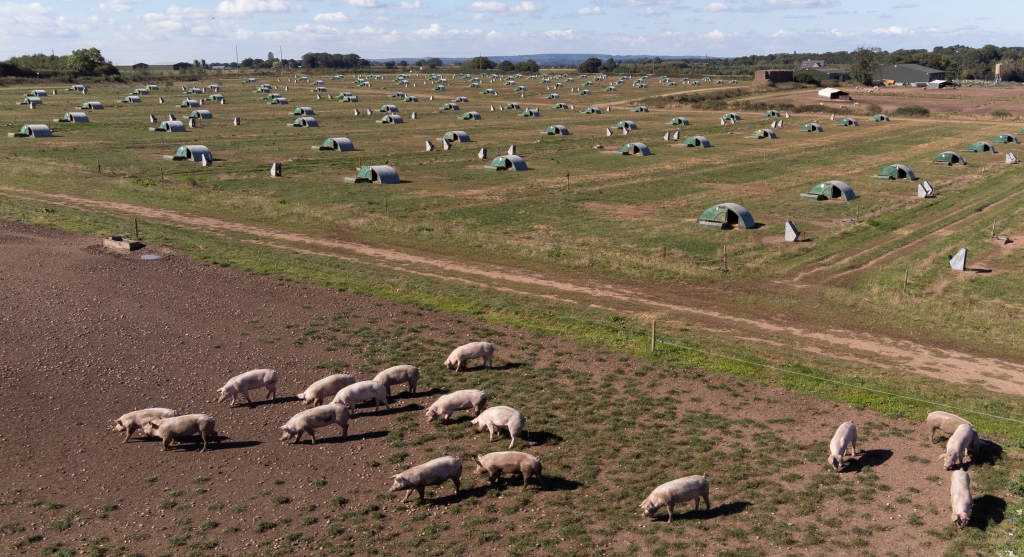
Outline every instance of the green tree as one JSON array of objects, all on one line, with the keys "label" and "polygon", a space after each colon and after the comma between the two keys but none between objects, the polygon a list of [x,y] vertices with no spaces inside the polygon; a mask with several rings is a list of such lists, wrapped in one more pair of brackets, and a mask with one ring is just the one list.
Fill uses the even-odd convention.
[{"label": "green tree", "polygon": [[409,66],[408,62],[406,60],[402,60],[398,62],[399,67],[400,66],[404,66],[403,67]]},{"label": "green tree", "polygon": [[591,57],[587,59],[578,66],[578,71],[581,73],[593,73],[598,72],[602,64],[600,59]]},{"label": "green tree", "polygon": [[604,71],[612,72],[618,65],[614,59],[614,58],[610,57],[607,61],[604,62],[603,67]]},{"label": "green tree", "polygon": [[81,75],[94,75],[97,69],[108,64],[99,50],[93,47],[88,49],[82,49],[73,51],[68,60],[68,68]]},{"label": "green tree", "polygon": [[869,49],[864,47],[860,47],[850,55],[852,60],[849,72],[851,78],[867,86],[872,85],[874,81],[874,73],[881,67],[882,63],[880,52],[874,49]]},{"label": "green tree", "polygon": [[516,70],[515,64],[507,60],[505,60],[497,65],[497,70],[502,73],[509,73]]},{"label": "green tree", "polygon": [[385,61],[384,66],[388,69],[394,69],[396,65],[396,61]]},{"label": "green tree", "polygon": [[515,64],[515,70],[519,72],[535,73],[540,71],[540,67],[538,63],[532,59],[528,59],[527,61],[523,62],[519,62]]},{"label": "green tree", "polygon": [[426,66],[432,69],[440,67],[444,65],[444,63],[442,59],[434,57],[426,61]]},{"label": "green tree", "polygon": [[461,67],[465,70],[474,71],[474,70],[478,71],[494,69],[497,65],[487,57],[479,56],[464,62]]}]

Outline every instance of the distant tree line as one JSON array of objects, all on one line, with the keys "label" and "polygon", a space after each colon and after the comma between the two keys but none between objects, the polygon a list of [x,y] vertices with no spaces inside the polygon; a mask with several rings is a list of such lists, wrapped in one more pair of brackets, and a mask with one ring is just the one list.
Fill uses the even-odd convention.
[{"label": "distant tree line", "polygon": [[539,71],[540,67],[538,63],[532,59],[522,62],[514,63],[508,60],[504,60],[497,64],[487,57],[479,56],[472,59],[464,61],[460,64],[460,68],[465,71],[478,73],[485,70],[496,70],[501,73],[510,73],[514,72],[527,73],[535,73]]},{"label": "distant tree line", "polygon": [[11,77],[34,77],[45,74],[46,77],[61,75],[68,77],[92,77],[115,76],[119,74],[118,70],[108,61],[104,58],[100,50],[93,48],[74,50],[70,55],[55,55],[35,54],[12,57],[0,63],[0,76]]},{"label": "distant tree line", "polygon": [[320,53],[314,53],[310,52],[303,55],[301,59],[301,66],[305,69],[325,68],[336,69],[350,69],[367,68],[371,67],[371,63],[360,56],[356,54],[333,54],[324,52]]}]

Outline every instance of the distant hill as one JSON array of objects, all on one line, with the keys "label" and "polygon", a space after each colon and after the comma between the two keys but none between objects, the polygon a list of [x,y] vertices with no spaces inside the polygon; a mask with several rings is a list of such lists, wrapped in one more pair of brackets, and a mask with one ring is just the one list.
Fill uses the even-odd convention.
[{"label": "distant hill", "polygon": [[[689,55],[683,56],[649,55],[621,55],[599,54],[579,54],[554,53],[550,54],[514,55],[485,55],[496,63],[506,60],[514,63],[523,62],[531,59],[542,65],[559,65],[574,66],[578,65],[588,58],[598,58],[602,61],[613,57],[618,63],[624,60],[641,59],[645,58],[652,59],[659,56],[662,60],[679,59],[704,58],[704,56]],[[405,60],[411,63],[421,59],[429,59],[431,56],[422,56],[410,57],[396,57],[373,59],[367,59],[374,62],[396,61]],[[458,64],[473,57],[437,57],[443,60],[446,65]]]}]

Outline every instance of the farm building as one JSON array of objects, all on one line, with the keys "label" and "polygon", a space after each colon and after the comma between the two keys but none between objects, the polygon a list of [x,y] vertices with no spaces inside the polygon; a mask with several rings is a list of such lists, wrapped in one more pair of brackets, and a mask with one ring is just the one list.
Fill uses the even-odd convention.
[{"label": "farm building", "polygon": [[457,142],[466,143],[471,142],[470,136],[466,132],[462,131],[452,131],[444,133],[443,139],[447,140],[451,142]]},{"label": "farm building", "polygon": [[203,90],[197,87],[192,87],[185,91],[189,94],[200,94],[204,92]]},{"label": "farm building", "polygon": [[318,127],[318,122],[314,118],[310,117],[302,117],[294,119],[294,122],[287,124],[288,127],[298,127],[309,128]]},{"label": "farm building", "polygon": [[814,187],[807,193],[801,194],[801,198],[816,200],[842,199],[844,201],[850,201],[856,198],[854,192],[850,186],[841,181],[827,181]]},{"label": "farm building", "polygon": [[900,164],[894,164],[883,168],[874,178],[878,179],[895,180],[901,179],[916,180],[916,178],[912,170],[907,166]]},{"label": "farm building", "polygon": [[539,117],[540,115],[538,109],[532,109],[526,108],[523,112],[518,115],[524,117]]},{"label": "farm building", "polygon": [[527,88],[524,86],[519,85],[521,86],[516,86],[513,91],[516,92],[523,92],[527,91]]},{"label": "farm building", "polygon": [[566,126],[562,125],[553,125],[546,128],[544,133],[547,135],[569,135],[570,133]]},{"label": "farm building", "polygon": [[973,152],[980,153],[989,152],[994,154],[996,151],[994,147],[991,143],[985,142],[976,142],[966,149],[965,148],[964,152]]},{"label": "farm building", "polygon": [[521,106],[517,103],[507,103],[504,105],[504,109],[510,109],[519,110]]},{"label": "farm building", "polygon": [[610,86],[606,87],[605,91],[617,91],[617,88],[614,86]]},{"label": "farm building", "polygon": [[69,91],[72,91],[85,92],[87,88],[83,85],[77,84],[72,86],[66,89]]},{"label": "farm building", "polygon": [[466,112],[462,114],[459,118],[465,120],[480,120],[481,116],[478,112],[470,111],[471,112]]},{"label": "farm building", "polygon": [[783,115],[777,110],[766,110],[763,114],[764,117],[780,117]]},{"label": "farm building", "polygon": [[201,106],[198,100],[183,100],[180,105],[180,107],[185,108],[196,108]]},{"label": "farm building", "polygon": [[726,229],[735,226],[741,229],[749,229],[755,226],[754,220],[749,212],[743,207],[734,203],[724,203],[709,208],[702,212],[696,222],[703,227],[722,229]]},{"label": "farm building", "polygon": [[642,112],[644,113],[649,112],[649,109],[645,106],[636,106],[638,107],[634,107],[633,112]]},{"label": "farm building", "polygon": [[403,102],[418,102],[418,97],[414,96],[406,96],[403,100]]},{"label": "farm building", "polygon": [[799,131],[808,132],[822,132],[824,131],[821,125],[817,123],[808,123],[801,127]]},{"label": "farm building", "polygon": [[750,137],[756,139],[777,139],[777,135],[773,130],[769,129],[759,129],[754,132]]},{"label": "farm building", "polygon": [[60,120],[61,122],[82,123],[89,123],[89,118],[85,113],[81,112],[67,112]]},{"label": "farm building", "polygon": [[518,171],[527,170],[527,166],[525,162],[521,157],[514,155],[506,155],[502,156],[499,156],[492,160],[485,168],[487,170],[491,170],[495,171],[506,170]]},{"label": "farm building", "polygon": [[184,123],[175,120],[173,121],[168,121],[160,122],[159,126],[154,128],[148,128],[154,132],[187,132]]},{"label": "farm building", "polygon": [[224,101],[224,96],[218,93],[216,93],[208,96],[208,100],[216,102]]},{"label": "farm building", "polygon": [[628,143],[621,148],[614,154],[621,155],[629,155],[650,156],[651,153],[648,147],[642,143]]},{"label": "farm building", "polygon": [[741,119],[740,115],[736,113],[725,113],[722,117],[722,119],[729,120],[733,120],[740,121]]},{"label": "farm building", "polygon": [[349,151],[354,151],[354,145],[348,138],[342,137],[338,137],[332,138],[325,139],[322,145],[318,146],[312,146],[312,150],[326,151],[326,150]]},{"label": "farm building", "polygon": [[552,93],[546,96],[549,99],[560,99],[560,95],[557,93]]},{"label": "farm building", "polygon": [[818,92],[818,97],[831,100],[851,100],[851,96],[847,92],[834,88],[824,88]]},{"label": "farm building", "polygon": [[213,119],[213,116],[211,112],[207,110],[195,110],[190,113],[190,118],[204,119]]},{"label": "farm building", "polygon": [[1001,134],[994,139],[994,143],[1010,144],[1011,143],[1018,144],[1019,142],[1015,136],[1011,134]]},{"label": "farm building", "polygon": [[966,166],[966,161],[958,154],[952,151],[946,151],[939,154],[933,161],[934,164],[945,164],[949,166],[958,165]]},{"label": "farm building", "polygon": [[434,88],[434,90],[439,91],[445,91],[446,89],[444,85],[436,85]]},{"label": "farm building", "polygon": [[488,95],[497,95],[496,91],[493,89],[488,88],[481,92],[481,94]]},{"label": "farm building", "polygon": [[133,90],[132,94],[135,95],[149,95],[150,91],[147,89],[142,88],[144,89],[137,89]]},{"label": "farm building", "polygon": [[454,103],[446,103],[442,105],[441,110],[445,111],[450,110],[455,110],[455,111],[459,110],[459,105]]},{"label": "farm building", "polygon": [[277,93],[268,93],[264,98],[269,101],[270,101],[276,98],[280,98],[283,96]]},{"label": "farm building", "polygon": [[872,117],[872,121],[879,122],[889,122],[890,120],[888,116],[884,114],[878,114]]},{"label": "farm building", "polygon": [[345,177],[345,182],[356,183],[364,183],[366,182],[384,184],[399,184],[400,180],[397,172],[393,167],[384,165],[376,166],[364,166],[359,169],[356,178]]},{"label": "farm building", "polygon": [[684,117],[673,117],[668,123],[668,125],[681,125],[685,126],[690,125],[688,119]]},{"label": "farm building", "polygon": [[104,108],[103,104],[98,101],[90,101],[83,104],[82,107],[83,109],[98,110],[103,110]]},{"label": "farm building", "polygon": [[821,67],[817,68],[810,68],[802,71],[810,75],[815,79],[819,81],[827,81],[834,80],[843,83],[850,80],[850,77],[848,73],[840,69],[831,67]]},{"label": "farm building", "polygon": [[167,156],[163,157],[175,160],[186,160],[190,159],[195,162],[212,161],[212,154],[206,146],[202,145],[182,145],[177,150],[173,156]]},{"label": "farm building", "polygon": [[21,127],[19,132],[7,134],[12,137],[28,137],[39,138],[52,137],[52,133],[48,126],[39,124],[26,124]]},{"label": "farm building", "polygon": [[712,147],[712,146],[707,138],[703,136],[691,136],[684,139],[683,143],[678,144],[685,147],[693,147],[708,148]]},{"label": "farm building", "polygon": [[580,95],[589,95],[591,94],[590,90],[586,89],[581,89],[583,90],[579,90],[578,93]]},{"label": "farm building", "polygon": [[581,112],[587,114],[600,114],[602,113],[600,109],[596,107],[590,107]]},{"label": "farm building", "polygon": [[312,90],[312,92],[318,92],[316,93],[323,92],[327,92],[327,88],[318,86],[319,87],[314,87]]},{"label": "farm building", "polygon": [[569,105],[565,103],[555,103],[553,106],[554,109],[569,109]]},{"label": "farm building", "polygon": [[339,97],[339,102],[358,102],[358,97],[354,95],[344,93]]},{"label": "farm building", "polygon": [[386,114],[380,121],[381,124],[400,124],[405,122],[402,117],[396,114]]},{"label": "farm building", "polygon": [[124,98],[122,102],[127,103],[141,103],[142,101],[140,97],[135,95],[129,95]]},{"label": "farm building", "polygon": [[801,70],[806,69],[824,67],[826,66],[826,60],[820,60],[808,59],[801,62]]},{"label": "farm building", "polygon": [[792,82],[794,73],[790,70],[760,70],[755,71],[753,83],[753,87],[764,86],[770,84]]},{"label": "farm building", "polygon": [[625,120],[627,121],[619,121],[616,125],[616,129],[625,129],[634,130],[638,129],[636,125],[633,121]]},{"label": "farm building", "polygon": [[462,102],[469,102],[468,98],[463,96],[459,96],[459,97],[454,98],[452,102],[457,102],[455,103]]},{"label": "farm building", "polygon": [[29,96],[24,98],[20,104],[25,105],[29,105],[33,106],[42,105],[42,100],[37,96]]},{"label": "farm building", "polygon": [[302,116],[315,116],[314,110],[310,107],[296,107],[292,112],[293,115]]},{"label": "farm building", "polygon": [[386,113],[397,114],[399,111],[396,105],[390,104],[386,104],[381,106],[378,110],[378,112]]},{"label": "farm building", "polygon": [[280,96],[277,96],[272,99],[271,100],[268,104],[277,105],[285,105],[289,104],[289,100],[285,98]]},{"label": "farm building", "polygon": [[859,126],[857,120],[852,118],[844,118],[837,121],[837,126],[845,127],[846,126]]},{"label": "farm building", "polygon": [[879,81],[898,83],[926,83],[934,81],[944,81],[946,78],[946,72],[916,64],[895,64],[882,66],[874,72],[874,78]]}]

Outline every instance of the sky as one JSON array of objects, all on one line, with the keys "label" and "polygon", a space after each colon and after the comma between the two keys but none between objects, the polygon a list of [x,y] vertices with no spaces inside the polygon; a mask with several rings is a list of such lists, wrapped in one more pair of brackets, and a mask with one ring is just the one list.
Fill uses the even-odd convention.
[{"label": "sky", "polygon": [[985,1],[982,5],[949,0],[363,0],[182,0],[171,3],[153,0],[43,0],[0,3],[0,58],[39,52],[65,54],[77,48],[97,47],[114,63],[189,61],[228,62],[243,58],[266,58],[268,52],[296,59],[306,52],[356,53],[366,58],[414,59],[436,56],[453,57],[517,55],[536,53],[574,53],[738,56],[754,54],[848,50],[863,46],[887,49],[926,48],[956,44],[1014,46],[1024,44],[1019,24],[1024,18],[1024,3],[1020,0]]}]

